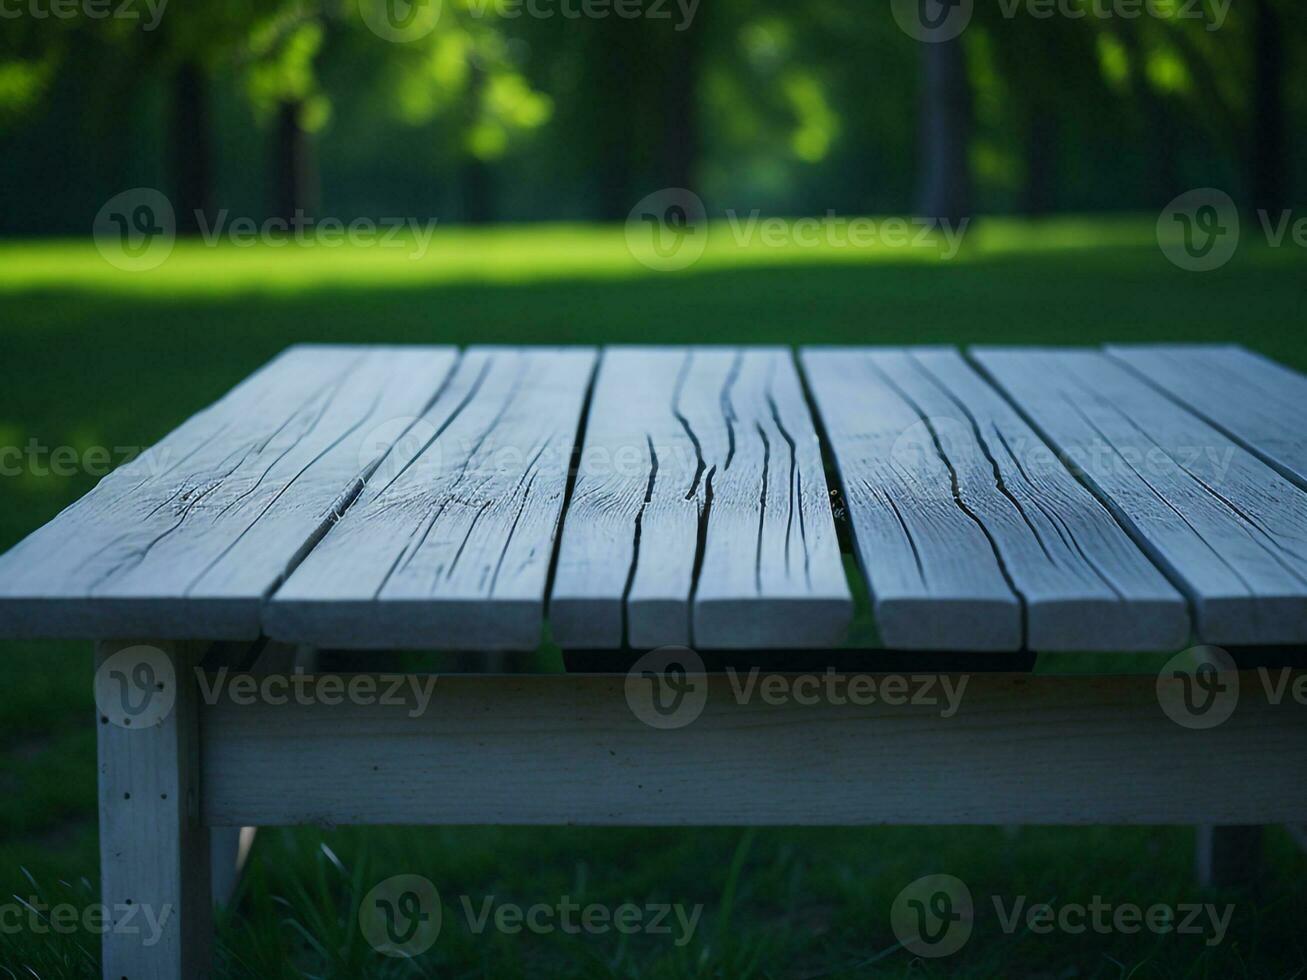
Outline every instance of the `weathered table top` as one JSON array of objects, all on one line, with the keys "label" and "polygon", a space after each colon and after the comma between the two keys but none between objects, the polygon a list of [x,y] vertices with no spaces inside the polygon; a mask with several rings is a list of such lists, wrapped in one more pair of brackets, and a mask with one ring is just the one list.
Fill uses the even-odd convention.
[{"label": "weathered table top", "polygon": [[828,490],[839,481],[856,551],[884,643],[903,650],[1173,650],[1192,640],[1235,645],[1307,643],[1307,378],[1237,347],[1119,347],[1092,349],[803,349],[797,358],[786,348],[430,348],[306,346],[288,350],[0,558],[0,636],[279,639],[333,648],[528,649],[538,644],[547,615],[554,640],[571,650],[690,644],[706,649],[832,646],[842,642],[854,609]]}]

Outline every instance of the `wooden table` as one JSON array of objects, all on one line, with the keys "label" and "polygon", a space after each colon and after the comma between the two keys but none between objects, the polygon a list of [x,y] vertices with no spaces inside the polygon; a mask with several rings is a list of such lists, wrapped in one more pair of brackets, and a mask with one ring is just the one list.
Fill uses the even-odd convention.
[{"label": "wooden table", "polygon": [[[1238,666],[1293,661],[1307,640],[1307,379],[1241,348],[949,349],[611,348],[297,347],[288,350],[0,558],[0,636],[89,638],[97,642],[103,897],[112,910],[145,903],[175,910],[157,946],[115,929],[104,936],[105,977],[195,977],[209,969],[211,828],[305,823],[499,824],[1300,823],[1307,814],[1307,714],[1259,696],[1257,674],[1235,675],[1248,693],[1219,727],[1177,725],[1158,703],[1193,678],[1148,675],[1057,677],[1028,674],[1035,651],[1178,651],[1193,643],[1222,645]],[[235,701],[211,693],[218,665],[266,673],[284,649],[534,650],[546,625],[577,673],[442,676],[428,705],[406,688],[395,705],[357,697]],[[966,701],[948,718],[905,703],[775,703],[739,698],[723,676],[696,677],[702,711],[684,727],[646,725],[628,700],[638,654],[688,645],[711,665],[968,674]],[[841,543],[850,541],[887,651],[842,651],[854,606]]]}]

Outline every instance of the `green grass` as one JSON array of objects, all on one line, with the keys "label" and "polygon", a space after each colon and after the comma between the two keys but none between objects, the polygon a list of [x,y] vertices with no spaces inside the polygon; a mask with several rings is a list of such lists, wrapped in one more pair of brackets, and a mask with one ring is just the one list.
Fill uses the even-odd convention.
[{"label": "green grass", "polygon": [[[1307,945],[1300,927],[1306,861],[1278,830],[1269,838],[1269,876],[1258,895],[1203,894],[1192,885],[1190,829],[871,829],[859,830],[619,830],[455,828],[268,832],[260,836],[238,908],[221,926],[224,975],[259,977],[577,976],[1292,977],[1307,969]],[[1096,343],[1108,340],[1238,341],[1306,370],[1304,253],[1247,244],[1227,267],[1207,275],[1181,272],[1161,257],[1149,219],[1063,220],[1037,225],[995,220],[976,227],[953,262],[925,250],[737,247],[719,225],[701,262],[681,274],[656,273],[631,260],[620,229],[572,227],[440,231],[421,260],[402,250],[211,248],[183,241],[162,268],[138,275],[116,271],[86,242],[0,242],[0,446],[134,447],[147,445],[289,343],[300,341],[439,343]],[[3,643],[0,660],[0,894],[87,904],[98,878],[89,650],[73,643]],[[471,934],[461,918],[459,895],[517,902],[704,903],[703,923],[687,947],[663,937]],[[1235,902],[1229,937],[1215,948],[1189,936],[1004,934],[988,897],[1066,902]],[[900,887],[923,874],[943,871],[966,880],[981,909],[975,935],[962,953],[943,961],[920,961],[895,947],[887,910]],[[429,876],[444,897],[444,930],[432,951],[416,961],[388,960],[370,951],[353,922],[356,903],[376,881],[402,871]],[[7,547],[87,491],[95,477],[42,475],[27,463],[0,479],[0,547]],[[96,938],[83,932],[56,938],[0,928],[0,976],[95,976]]]}]

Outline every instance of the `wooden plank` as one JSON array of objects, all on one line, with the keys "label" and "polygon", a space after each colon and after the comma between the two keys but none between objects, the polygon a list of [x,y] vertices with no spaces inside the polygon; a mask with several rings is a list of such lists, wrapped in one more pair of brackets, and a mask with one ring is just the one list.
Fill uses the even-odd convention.
[{"label": "wooden plank", "polygon": [[953,494],[954,473],[935,445],[935,435],[927,419],[865,350],[804,349],[801,361],[841,479],[860,564],[872,595],[877,625],[884,645],[898,649],[1018,650],[1022,644],[1022,609],[983,526]]},{"label": "wooden plank", "polygon": [[107,910],[107,929],[102,939],[104,977],[150,980],[210,976],[212,953],[212,907],[209,830],[199,820],[199,700],[194,668],[199,661],[197,645],[160,641],[143,642],[111,641],[96,645],[98,727],[99,818],[101,861],[101,899]]},{"label": "wooden plank", "polygon": [[147,635],[172,638],[251,639],[258,635],[260,608],[265,597],[351,500],[410,416],[420,414],[436,393],[456,358],[453,350],[440,348],[371,348],[307,346],[290,349],[129,464],[106,476],[94,490],[0,558],[0,635],[73,636]]},{"label": "wooden plank", "polygon": [[853,609],[842,568],[816,434],[789,351],[779,348],[613,348],[606,351],[595,390],[577,482],[565,524],[549,610],[555,640],[569,649],[616,649],[626,639],[636,649],[690,643],[705,649],[829,645],[843,638]]},{"label": "wooden plank", "polygon": [[1307,377],[1238,346],[1176,345],[1108,345],[1108,354],[1140,375],[1300,486],[1307,488]]},{"label": "wooden plank", "polygon": [[959,502],[983,525],[1024,608],[1028,648],[1045,651],[1089,650],[1114,651],[1175,650],[1182,646],[1191,631],[1185,600],[1137,547],[1098,500],[1083,487],[1011,407],[954,349],[937,348],[870,352],[869,357],[934,428],[954,478]]},{"label": "wooden plank", "polygon": [[1264,463],[1106,355],[1094,351],[979,348],[972,355],[1035,427],[1066,459],[1192,602],[1200,640],[1231,644],[1292,644],[1307,640],[1307,495]]},{"label": "wooden plank", "polygon": [[266,605],[265,629],[273,639],[333,648],[531,649],[540,642],[546,584],[579,422],[596,357],[593,349],[480,347],[467,350],[442,394],[421,419],[422,440],[403,440],[353,504]]},{"label": "wooden plank", "polygon": [[[735,825],[1272,823],[1299,819],[1307,807],[1307,732],[1299,707],[1248,696],[1220,728],[1196,731],[1176,724],[1158,708],[1157,676],[1071,677],[971,675],[951,715],[940,676],[931,677],[936,704],[911,703],[921,681],[910,682],[900,703],[769,703],[758,697],[739,703],[730,676],[709,676],[703,712],[682,729],[654,729],[639,721],[625,699],[625,676],[441,677],[424,711],[411,691],[403,704],[236,705],[226,701],[205,708],[204,819],[213,824],[448,824],[674,826]],[[1259,690],[1260,678],[1252,671],[1240,676],[1244,691]],[[955,694],[963,677],[947,677]]]}]

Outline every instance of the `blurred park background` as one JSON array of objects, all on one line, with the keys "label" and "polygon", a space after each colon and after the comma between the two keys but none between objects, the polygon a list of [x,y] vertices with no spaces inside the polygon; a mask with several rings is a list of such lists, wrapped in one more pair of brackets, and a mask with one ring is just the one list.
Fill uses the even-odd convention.
[{"label": "blurred park background", "polygon": [[623,220],[636,200],[661,187],[685,187],[703,196],[711,212],[758,209],[771,214],[1154,212],[1189,187],[1218,186],[1247,208],[1287,208],[1307,177],[1307,9],[1286,0],[978,0],[963,32],[944,44],[919,43],[897,21],[917,0],[869,6],[844,0],[317,0],[5,0],[0,48],[0,234],[83,235],[103,202],[126,187],[155,186],[171,197],[182,231],[193,228],[195,211],[252,216],[413,216],[457,223]]},{"label": "blurred park background", "polygon": [[[433,343],[1097,343],[1111,340],[1236,341],[1307,370],[1304,242],[1292,232],[1307,183],[1307,9],[1288,0],[977,0],[956,38],[923,44],[902,21],[916,4],[832,0],[532,0],[303,0],[0,0],[0,548],[7,548],[288,344],[299,341]],[[622,830],[441,828],[261,833],[241,895],[221,925],[222,977],[574,976],[579,977],[1299,977],[1307,967],[1307,862],[1282,830],[1267,834],[1267,873],[1258,892],[1210,892],[1193,884],[1193,828],[1105,829]],[[98,875],[90,651],[85,643],[0,643],[0,900],[91,903]],[[508,901],[704,902],[704,925],[685,948],[645,938],[467,934],[449,907],[442,940],[420,961],[384,960],[358,936],[355,904],[376,880],[401,871],[427,874],[447,896],[495,894]],[[938,870],[961,876],[977,895],[1029,895],[1032,901],[1234,902],[1234,917],[1223,943],[1171,934],[1040,936],[980,924],[964,956],[924,963],[896,947],[886,910],[899,887]],[[712,223],[699,261],[673,270],[637,258],[624,225],[638,201],[669,187],[698,194]],[[1220,267],[1193,272],[1159,241],[1159,218],[1177,195],[1203,186],[1228,193],[1244,234]],[[109,200],[134,188],[153,188],[172,204],[179,237],[160,262],[133,272],[97,247],[91,229]],[[248,245],[196,234],[221,220],[291,218],[298,212],[315,219],[437,221],[429,241],[408,225],[395,246],[260,239]],[[970,220],[955,255],[878,240],[859,248],[792,234],[798,218]],[[0,928],[0,977],[97,976],[98,937]],[[778,241],[741,240],[736,223],[757,215],[791,222]],[[1153,658],[1122,658],[1112,668],[1157,670]],[[544,645],[535,666],[560,670],[557,651]],[[1105,666],[1063,657],[1039,669]]]}]

